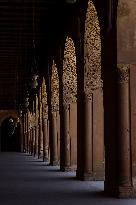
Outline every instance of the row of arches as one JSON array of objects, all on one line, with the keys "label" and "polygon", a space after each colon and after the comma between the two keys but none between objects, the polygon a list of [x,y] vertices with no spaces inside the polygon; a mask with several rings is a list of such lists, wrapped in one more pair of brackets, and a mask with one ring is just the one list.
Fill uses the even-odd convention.
[{"label": "row of arches", "polygon": [[[100,28],[97,13],[93,2],[89,0],[85,20],[85,27],[83,39],[78,39],[77,41],[73,35],[69,35],[64,38],[59,48],[58,47],[59,52],[51,57],[49,64],[49,74],[44,76],[39,87],[39,92],[35,97],[32,108],[26,111],[24,115],[24,150],[38,156],[43,158],[43,160],[49,160],[51,165],[56,165],[60,164],[60,170],[65,171],[76,170],[77,174],[77,178],[84,180],[104,180],[104,145],[103,114],[103,94],[101,74],[101,45]],[[80,40],[83,40],[83,56],[79,55],[80,45]]]},{"label": "row of arches", "polygon": [[[46,159],[48,159],[51,165],[60,164],[60,171],[69,171],[75,168],[77,180],[105,180],[104,185],[105,192],[111,195],[122,197],[129,197],[135,195],[135,188],[134,181],[135,175],[132,176],[131,168],[134,174],[134,168],[131,156],[132,145],[130,143],[129,106],[129,90],[130,86],[129,82],[129,65],[121,64],[117,65],[116,52],[116,23],[113,18],[108,24],[108,29],[104,27],[101,17],[101,10],[96,10],[95,5],[92,0],[88,0],[85,4],[79,16],[73,20],[72,31],[67,34],[58,47],[57,51],[50,57],[48,68],[48,73],[45,77],[45,82],[47,90],[47,100],[48,112],[44,121],[41,117],[41,103],[37,105],[38,110],[35,110],[37,121],[35,128],[37,135],[36,139],[33,135],[33,130],[29,125],[29,115],[34,116],[28,110],[24,116],[24,125],[25,129],[24,134],[26,143],[23,147],[27,147],[27,151],[31,153],[35,146],[35,153],[39,157],[46,154]],[[34,142],[37,142],[32,146],[28,145]],[[42,102],[42,100],[37,100],[37,102]],[[36,140],[28,140],[34,138]]]},{"label": "row of arches", "polygon": [[[111,15],[108,23],[103,21],[102,15],[102,10],[97,9],[98,2],[90,0],[85,2],[83,12],[79,12],[80,14],[73,19],[73,23],[69,30],[58,46],[58,48],[50,57],[46,71],[41,78],[38,91],[33,97],[31,105],[28,109],[24,109],[23,118],[24,131],[23,146],[23,150],[49,161],[51,165],[60,164],[60,171],[69,171],[75,168],[77,179],[84,180],[105,180],[104,187],[106,193],[120,197],[130,197],[135,195],[135,161],[134,146],[131,141],[130,110],[130,96],[131,66],[128,64],[117,64],[116,47],[116,19]],[[109,24],[105,31],[105,25]]]}]

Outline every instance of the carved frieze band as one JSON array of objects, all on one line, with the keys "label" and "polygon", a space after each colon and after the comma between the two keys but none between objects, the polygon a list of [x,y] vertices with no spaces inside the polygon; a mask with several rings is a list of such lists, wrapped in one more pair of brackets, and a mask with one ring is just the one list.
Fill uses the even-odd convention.
[{"label": "carved frieze band", "polygon": [[86,15],[85,25],[84,44],[84,71],[85,81],[84,83],[85,87],[85,91],[87,95],[91,97],[91,95],[95,89],[102,88],[103,84],[101,77],[101,46],[100,29],[99,22],[96,10],[92,0],[89,0],[88,5],[88,7]]},{"label": "carved frieze band", "polygon": [[118,64],[117,67],[117,76],[118,74],[117,78],[119,83],[124,83],[129,81],[130,69],[130,64]]},{"label": "carved frieze band", "polygon": [[72,102],[76,102],[77,100],[77,81],[76,64],[76,57],[75,48],[73,40],[69,37],[66,38],[64,53],[63,68],[63,88],[64,104],[68,104]]}]

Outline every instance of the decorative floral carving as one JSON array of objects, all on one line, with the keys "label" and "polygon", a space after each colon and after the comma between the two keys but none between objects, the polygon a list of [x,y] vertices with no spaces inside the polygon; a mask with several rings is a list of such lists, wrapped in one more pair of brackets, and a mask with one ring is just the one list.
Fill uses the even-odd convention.
[{"label": "decorative floral carving", "polygon": [[128,82],[129,81],[129,77],[130,65],[128,64],[119,64],[117,65],[118,69],[118,82],[124,83],[122,82]]},{"label": "decorative floral carving", "polygon": [[92,1],[93,0],[89,0],[88,4],[88,8],[87,10],[85,23],[84,46],[84,63],[85,81],[85,91],[88,96],[96,89],[100,87],[102,87],[101,70],[101,45],[100,32],[100,28],[96,10]]},{"label": "decorative floral carving", "polygon": [[76,96],[77,94],[77,81],[76,64],[76,57],[75,48],[73,40],[69,37],[66,38],[64,53],[63,68],[63,86],[64,102],[65,104],[69,104],[71,102],[76,102],[77,98]]},{"label": "decorative floral carving", "polygon": [[51,86],[51,99],[52,111],[58,111],[59,109],[59,80],[57,68],[55,63],[53,60],[52,71]]}]

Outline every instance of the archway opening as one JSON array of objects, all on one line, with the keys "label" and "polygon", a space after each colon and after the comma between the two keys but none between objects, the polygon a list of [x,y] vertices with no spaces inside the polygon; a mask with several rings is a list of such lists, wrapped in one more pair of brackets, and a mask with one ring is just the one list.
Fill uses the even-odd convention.
[{"label": "archway opening", "polygon": [[8,118],[7,118],[2,122],[1,127],[1,151],[4,152],[20,152],[21,150],[21,138],[20,123],[16,118],[10,117]]}]

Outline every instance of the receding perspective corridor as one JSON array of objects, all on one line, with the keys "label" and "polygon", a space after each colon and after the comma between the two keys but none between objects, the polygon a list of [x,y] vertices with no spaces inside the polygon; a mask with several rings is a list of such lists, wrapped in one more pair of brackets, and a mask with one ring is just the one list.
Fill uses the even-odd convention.
[{"label": "receding perspective corridor", "polygon": [[0,0],[0,205],[98,205],[136,205],[136,25],[136,0],[19,0]]},{"label": "receding perspective corridor", "polygon": [[60,172],[58,166],[49,166],[44,162],[29,155],[24,153],[5,153],[0,154],[0,205],[29,205],[33,204],[42,205],[88,205],[136,205],[136,199],[123,199],[123,200],[112,198],[105,197],[103,194],[103,188],[104,190],[103,182],[89,182],[79,181],[75,180],[75,172]]}]

